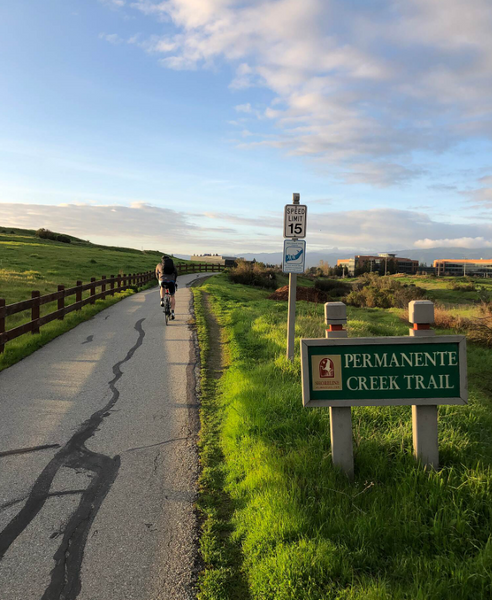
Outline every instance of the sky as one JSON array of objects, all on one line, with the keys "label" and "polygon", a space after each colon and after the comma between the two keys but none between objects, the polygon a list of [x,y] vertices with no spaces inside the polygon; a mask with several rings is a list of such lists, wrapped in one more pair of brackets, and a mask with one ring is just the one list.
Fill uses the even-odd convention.
[{"label": "sky", "polygon": [[458,246],[463,248],[492,247],[492,2],[488,0],[111,0],[18,0],[0,3],[0,226],[33,228],[45,227],[99,243],[160,250],[174,254],[276,252],[281,251],[283,208],[297,191],[308,208],[307,251],[339,248],[341,252]]}]

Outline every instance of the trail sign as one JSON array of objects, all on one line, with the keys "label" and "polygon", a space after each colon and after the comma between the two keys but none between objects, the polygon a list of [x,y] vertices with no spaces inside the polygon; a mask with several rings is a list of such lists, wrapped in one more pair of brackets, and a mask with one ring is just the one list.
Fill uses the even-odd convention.
[{"label": "trail sign", "polygon": [[334,339],[301,339],[301,361],[303,402],[304,406],[319,407],[323,406],[336,407],[394,405],[418,405],[467,404],[466,336],[435,336],[431,337],[393,337]]},{"label": "trail sign", "polygon": [[306,205],[295,204],[285,205],[284,214],[284,238],[304,238],[306,235],[307,207]]},{"label": "trail sign", "polygon": [[283,265],[282,269],[284,273],[302,274],[305,270],[305,260],[306,242],[303,240],[296,241],[284,240]]}]

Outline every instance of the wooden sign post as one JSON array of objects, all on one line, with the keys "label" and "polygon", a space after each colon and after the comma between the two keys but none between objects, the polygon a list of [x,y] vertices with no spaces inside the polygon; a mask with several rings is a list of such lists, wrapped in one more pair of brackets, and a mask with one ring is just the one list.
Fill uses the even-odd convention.
[{"label": "wooden sign post", "polygon": [[343,326],[346,321],[345,305],[341,303],[327,303],[324,308],[328,327],[325,339],[301,339],[301,362],[303,403],[305,407],[330,407],[332,462],[352,479],[354,470],[352,445],[351,406],[375,406],[412,405],[414,454],[425,467],[438,468],[437,409],[438,404],[466,404],[468,395],[467,386],[466,337],[462,336],[438,336],[429,334],[428,326],[433,320],[428,302],[421,304],[414,302],[410,308],[410,318],[414,325],[414,331],[426,331],[428,335],[362,338],[348,338]]}]

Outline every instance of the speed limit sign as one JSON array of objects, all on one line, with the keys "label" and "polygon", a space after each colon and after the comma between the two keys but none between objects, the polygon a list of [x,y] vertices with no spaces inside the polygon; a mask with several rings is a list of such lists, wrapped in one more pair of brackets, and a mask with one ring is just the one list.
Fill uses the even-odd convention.
[{"label": "speed limit sign", "polygon": [[285,205],[284,216],[284,238],[304,238],[306,234],[307,206],[298,204]]}]

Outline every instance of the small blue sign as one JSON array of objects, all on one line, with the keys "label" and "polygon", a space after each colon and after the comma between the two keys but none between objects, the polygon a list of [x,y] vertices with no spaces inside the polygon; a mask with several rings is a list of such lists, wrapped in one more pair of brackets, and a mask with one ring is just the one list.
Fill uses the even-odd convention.
[{"label": "small blue sign", "polygon": [[303,240],[294,241],[286,239],[284,241],[283,264],[282,269],[284,273],[295,273],[300,274],[305,271],[306,242]]}]

